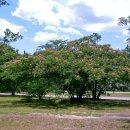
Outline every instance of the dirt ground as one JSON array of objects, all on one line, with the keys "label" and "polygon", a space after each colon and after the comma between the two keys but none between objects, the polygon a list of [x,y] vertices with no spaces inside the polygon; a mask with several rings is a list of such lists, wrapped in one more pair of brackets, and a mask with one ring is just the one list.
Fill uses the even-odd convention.
[{"label": "dirt ground", "polygon": [[32,113],[32,114],[23,115],[17,114],[1,115],[0,118],[0,130],[130,130],[130,119],[118,119],[112,117],[122,117],[127,115],[119,115],[117,114],[113,116],[109,115],[101,116],[97,118],[98,117],[86,117],[71,115],[57,115],[36,113]]}]

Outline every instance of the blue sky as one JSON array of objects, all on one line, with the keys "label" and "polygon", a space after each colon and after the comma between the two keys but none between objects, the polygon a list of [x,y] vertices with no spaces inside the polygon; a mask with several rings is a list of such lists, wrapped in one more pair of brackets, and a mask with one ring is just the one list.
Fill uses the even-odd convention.
[{"label": "blue sky", "polygon": [[99,44],[111,44],[112,47],[116,49],[124,49],[126,45],[124,42],[127,37],[129,37],[128,31],[126,30],[127,26],[118,26],[117,23],[119,17],[126,17],[130,15],[130,10],[129,6],[130,4],[130,0],[74,0],[7,0],[10,4],[10,6],[2,6],[0,9],[0,36],[2,37],[5,29],[8,28],[13,32],[20,32],[23,36],[23,40],[18,41],[10,44],[15,48],[20,50],[18,51],[22,54],[24,50],[27,52],[32,53],[36,50],[39,45],[44,44],[48,41],[54,39],[64,39],[70,40],[77,39],[84,36],[89,35],[95,32],[101,35],[103,37]]}]

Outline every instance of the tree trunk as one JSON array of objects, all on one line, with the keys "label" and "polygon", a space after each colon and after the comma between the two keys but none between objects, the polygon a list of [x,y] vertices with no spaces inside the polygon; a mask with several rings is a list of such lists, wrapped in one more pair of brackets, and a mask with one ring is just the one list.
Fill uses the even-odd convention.
[{"label": "tree trunk", "polygon": [[101,95],[101,92],[100,90],[97,96],[97,98],[98,100]]},{"label": "tree trunk", "polygon": [[17,85],[13,86],[15,85],[11,84],[11,95],[14,96],[15,96],[16,89]]},{"label": "tree trunk", "polygon": [[81,101],[82,99],[82,95],[77,95],[77,101]]},{"label": "tree trunk", "polygon": [[11,94],[13,96],[15,96],[15,91],[12,91]]},{"label": "tree trunk", "polygon": [[39,100],[42,100],[42,95],[39,94],[38,97]]},{"label": "tree trunk", "polygon": [[96,100],[95,99],[97,98],[96,93],[94,90],[92,93],[92,99]]},{"label": "tree trunk", "polygon": [[94,99],[94,101],[97,97],[96,92],[97,94],[97,84],[95,83],[93,84],[92,95],[92,99]]},{"label": "tree trunk", "polygon": [[74,99],[74,95],[71,95],[70,97],[70,101],[74,102],[72,101],[76,100]]}]

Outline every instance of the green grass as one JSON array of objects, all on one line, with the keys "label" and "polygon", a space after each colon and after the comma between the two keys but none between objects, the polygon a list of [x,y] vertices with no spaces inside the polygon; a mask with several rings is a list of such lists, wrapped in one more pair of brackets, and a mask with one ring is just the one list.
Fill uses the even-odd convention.
[{"label": "green grass", "polygon": [[[123,113],[124,112],[129,114],[130,112],[130,101],[119,101],[103,100],[95,101],[89,100],[85,100],[81,102],[71,102],[67,99],[44,99],[40,101],[36,99],[33,99],[30,103],[23,100],[23,97],[15,97],[8,96],[4,97],[0,97],[0,130],[21,130],[25,129],[25,130],[29,129],[34,130],[38,129],[39,130],[45,129],[49,130],[66,129],[88,129],[97,130],[101,129],[110,130],[130,130],[130,120],[88,120],[72,119],[56,118],[55,115],[53,116],[49,116],[50,114],[59,114],[63,115],[66,114],[70,116],[71,115],[92,116],[100,116],[100,113],[105,112],[119,113],[119,112]],[[46,114],[40,114],[42,113],[48,113]]]},{"label": "green grass", "polygon": [[108,92],[105,94],[101,96],[105,96],[116,97],[130,97],[130,92],[119,93],[113,92]]},{"label": "green grass", "polygon": [[130,109],[130,101],[120,101],[102,100],[97,101],[89,100],[85,100],[81,102],[71,102],[67,99],[44,99],[40,101],[41,100],[34,99],[29,103],[24,100],[23,101],[23,97],[13,97],[9,96],[7,97],[0,97],[0,114],[5,114],[16,113],[20,114],[37,113],[43,113],[62,114],[67,114],[82,115],[86,116],[91,115],[94,111],[95,113],[102,112],[121,112],[126,111]]}]

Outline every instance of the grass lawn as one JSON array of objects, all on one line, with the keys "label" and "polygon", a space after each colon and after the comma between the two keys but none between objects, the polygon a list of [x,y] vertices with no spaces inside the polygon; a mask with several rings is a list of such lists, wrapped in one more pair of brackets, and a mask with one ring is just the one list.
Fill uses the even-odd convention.
[{"label": "grass lawn", "polygon": [[104,96],[117,97],[130,97],[130,92],[105,92],[107,93],[102,96]]},{"label": "grass lawn", "polygon": [[0,97],[0,114],[17,113],[23,114],[34,113],[43,113],[62,114],[74,114],[78,115],[89,116],[95,113],[104,112],[110,112],[114,113],[119,112],[126,112],[130,110],[130,101],[117,101],[105,100],[101,100],[97,101],[87,100],[80,102],[71,102],[67,99],[44,99],[40,101],[41,100],[34,99],[29,103],[24,100],[23,101],[23,97],[13,97],[10,96],[6,97]]},{"label": "grass lawn", "polygon": [[71,102],[67,99],[44,99],[40,101],[36,99],[34,99],[29,103],[24,100],[23,101],[23,97],[14,97],[8,96],[6,97],[0,97],[0,130],[41,130],[45,129],[49,130],[66,129],[74,129],[79,130],[77,129],[85,130],[89,129],[94,130],[99,130],[103,129],[108,130],[130,130],[130,120],[91,120],[71,119],[67,119],[49,116],[49,114],[71,115],[84,116],[82,117],[91,116],[100,116],[100,114],[105,113],[124,113],[129,114],[130,112],[130,101],[118,101],[104,100],[94,101],[90,100],[86,100],[82,102]]}]

